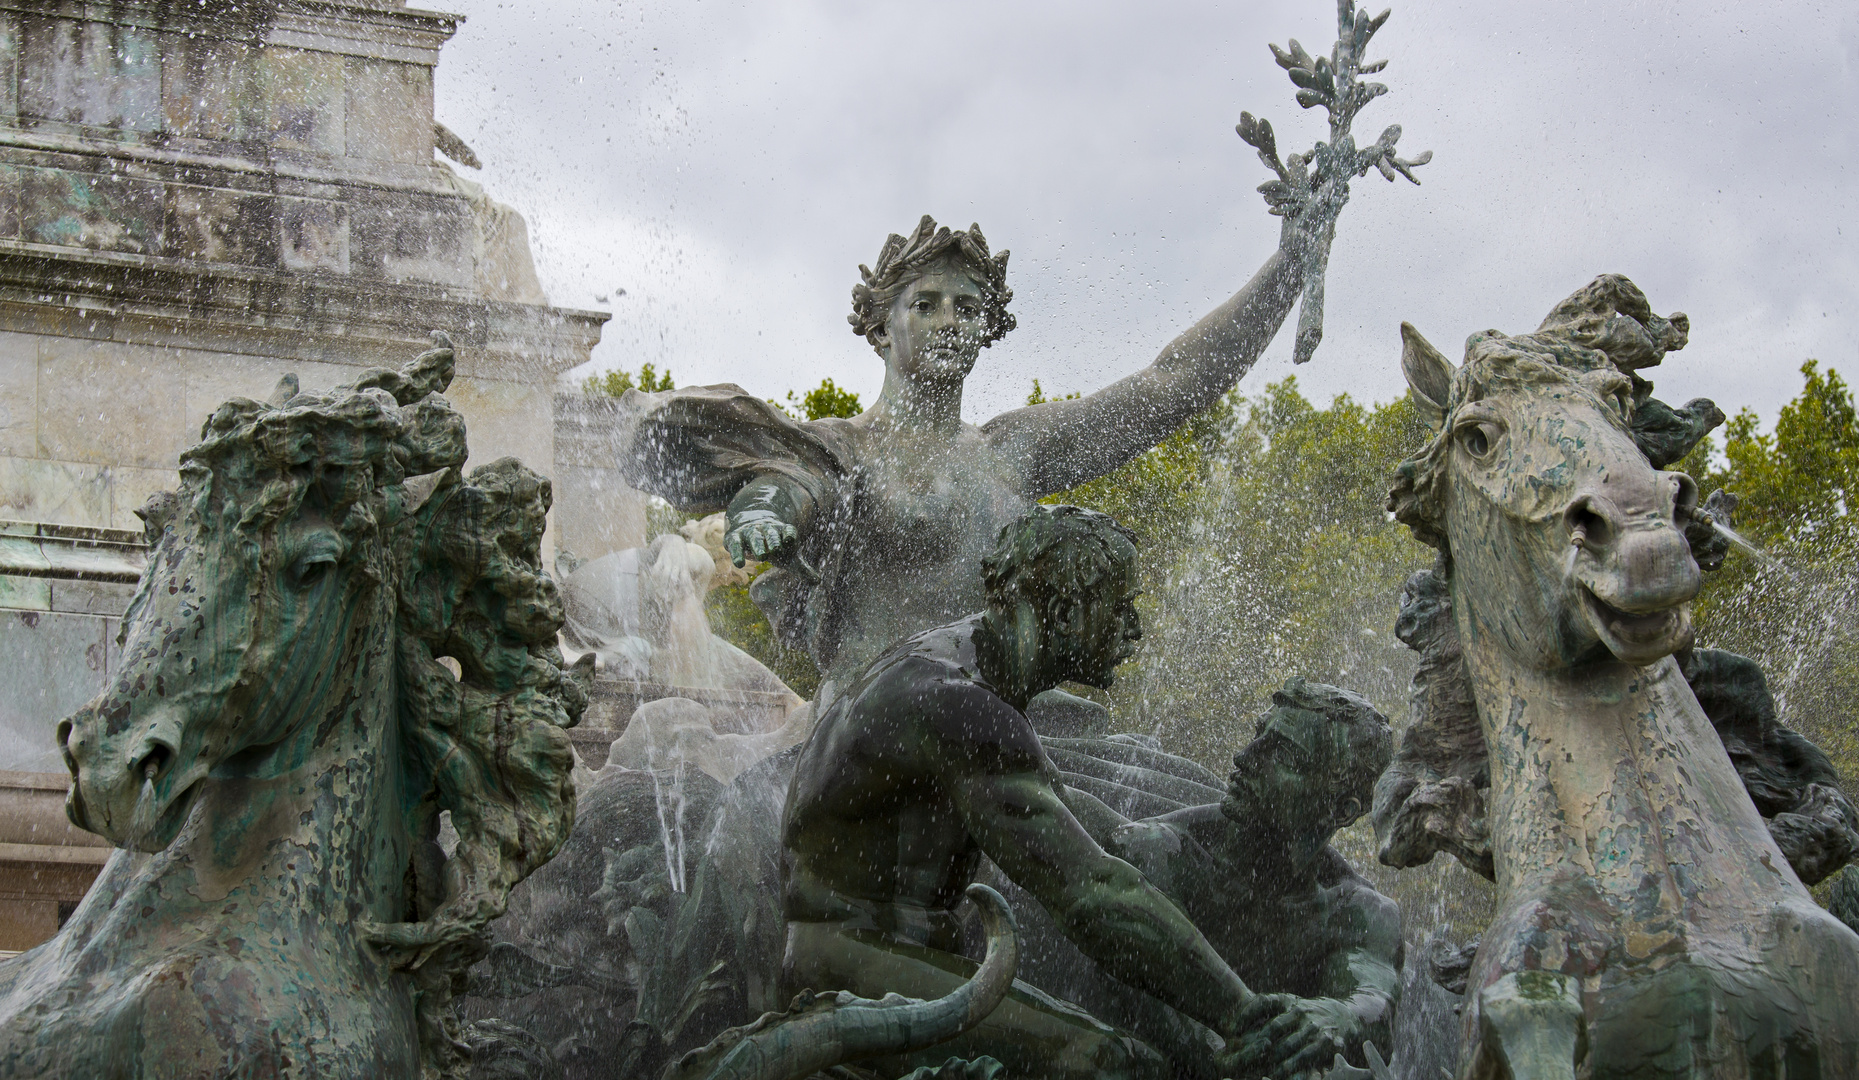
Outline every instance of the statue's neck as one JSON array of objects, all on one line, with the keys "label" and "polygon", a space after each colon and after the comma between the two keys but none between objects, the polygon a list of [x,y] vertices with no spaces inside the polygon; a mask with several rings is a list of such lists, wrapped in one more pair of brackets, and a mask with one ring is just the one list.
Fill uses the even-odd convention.
[{"label": "statue's neck", "polygon": [[1282,812],[1275,808],[1247,808],[1228,804],[1222,806],[1222,814],[1234,825],[1220,832],[1218,860],[1226,865],[1249,870],[1252,877],[1249,887],[1275,896],[1307,890],[1311,885],[1310,874],[1318,856],[1328,844],[1332,832],[1327,829],[1300,829],[1288,833],[1260,826]]},{"label": "statue's neck", "polygon": [[868,422],[872,430],[917,434],[929,433],[952,438],[961,432],[962,383],[925,383],[911,380],[888,368],[884,384]]},{"label": "statue's neck", "polygon": [[[1630,905],[1650,881],[1660,882],[1658,909],[1673,910],[1714,889],[1760,898],[1781,881],[1777,871],[1753,872],[1753,854],[1765,853],[1771,864],[1786,867],[1711,724],[1670,656],[1640,668],[1611,658],[1547,671],[1518,662],[1493,639],[1476,635],[1464,605],[1456,604],[1463,649],[1491,762],[1489,818],[1497,880],[1506,892],[1577,868],[1617,905]],[[1667,825],[1676,807],[1708,808],[1677,830]]]},{"label": "statue's neck", "polygon": [[[1037,640],[1028,640],[1026,627],[1019,624],[1023,621],[991,607],[975,624],[973,638],[977,668],[983,680],[994,693],[1023,713],[1032,697],[1057,685],[1057,680],[1044,678],[1039,660]],[[1029,631],[1037,639],[1037,631]]]}]

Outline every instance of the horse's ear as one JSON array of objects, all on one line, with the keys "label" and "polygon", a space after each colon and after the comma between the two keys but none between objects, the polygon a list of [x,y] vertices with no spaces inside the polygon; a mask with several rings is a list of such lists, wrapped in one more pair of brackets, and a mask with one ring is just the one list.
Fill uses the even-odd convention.
[{"label": "horse's ear", "polygon": [[160,542],[161,537],[178,513],[180,506],[179,496],[175,492],[166,490],[154,492],[134,514],[143,521],[145,540],[151,550]]},{"label": "horse's ear", "polygon": [[298,375],[294,373],[288,373],[282,376],[268,399],[267,404],[281,408],[300,393],[300,383]]},{"label": "horse's ear", "polygon": [[1439,427],[1444,421],[1455,367],[1409,323],[1403,321],[1401,328],[1403,343],[1401,363],[1417,407],[1430,426]]}]

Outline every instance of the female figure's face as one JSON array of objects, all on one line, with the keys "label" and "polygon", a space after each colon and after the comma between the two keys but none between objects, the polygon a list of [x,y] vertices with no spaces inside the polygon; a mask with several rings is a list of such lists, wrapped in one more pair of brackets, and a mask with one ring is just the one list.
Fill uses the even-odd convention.
[{"label": "female figure's face", "polygon": [[879,344],[891,371],[912,382],[927,385],[952,384],[958,387],[973,368],[986,334],[985,301],[981,286],[967,269],[944,259],[929,266],[923,275],[910,282],[893,302]]}]

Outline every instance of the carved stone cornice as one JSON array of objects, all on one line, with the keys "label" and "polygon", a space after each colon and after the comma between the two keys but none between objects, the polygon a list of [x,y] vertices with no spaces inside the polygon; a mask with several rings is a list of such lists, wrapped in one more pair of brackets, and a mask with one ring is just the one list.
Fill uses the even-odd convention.
[{"label": "carved stone cornice", "polygon": [[397,364],[422,347],[430,330],[446,331],[457,347],[459,374],[502,380],[533,382],[582,363],[597,340],[608,313],[482,300],[466,291],[416,282],[387,282],[336,275],[272,272],[113,252],[79,252],[0,239],[0,330],[223,352],[235,330],[240,354],[366,366]]}]

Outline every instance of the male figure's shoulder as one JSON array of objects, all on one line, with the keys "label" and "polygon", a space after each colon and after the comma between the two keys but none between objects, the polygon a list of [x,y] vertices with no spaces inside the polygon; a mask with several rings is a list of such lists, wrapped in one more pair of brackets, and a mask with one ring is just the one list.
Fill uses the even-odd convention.
[{"label": "male figure's shoulder", "polygon": [[976,658],[975,637],[981,617],[976,615],[917,634],[899,643],[871,665],[859,683],[857,711],[905,717],[932,748],[958,746],[963,753],[977,753],[971,764],[984,767],[996,755],[1005,753],[1017,762],[1039,754],[1038,738],[1025,716],[996,692],[983,675]]},{"label": "male figure's shoulder", "polygon": [[974,632],[981,616],[973,615],[949,624],[923,631],[897,641],[865,667],[853,684],[852,693],[867,697],[873,689],[889,691],[904,689],[913,692],[951,682],[980,682],[981,678],[975,657]]},{"label": "male figure's shoulder", "polygon": [[1399,947],[1401,939],[1401,916],[1398,904],[1391,898],[1381,893],[1333,847],[1326,847],[1319,856],[1315,867],[1324,903],[1326,925],[1340,943],[1390,955]]}]

